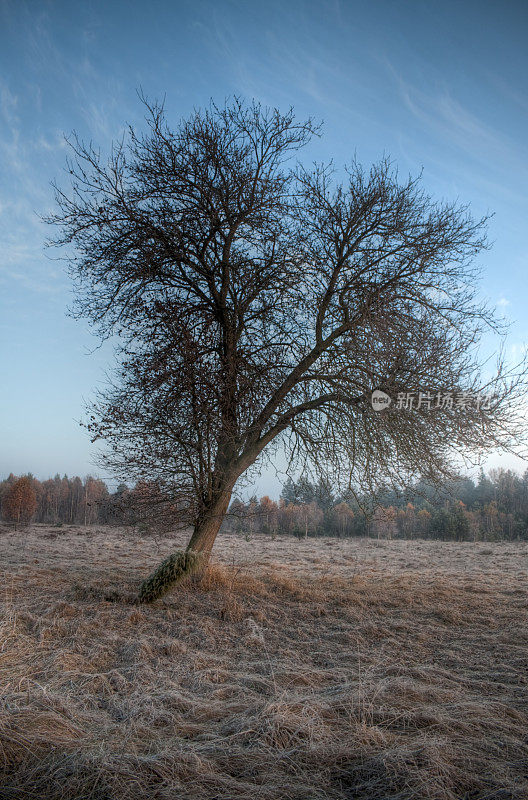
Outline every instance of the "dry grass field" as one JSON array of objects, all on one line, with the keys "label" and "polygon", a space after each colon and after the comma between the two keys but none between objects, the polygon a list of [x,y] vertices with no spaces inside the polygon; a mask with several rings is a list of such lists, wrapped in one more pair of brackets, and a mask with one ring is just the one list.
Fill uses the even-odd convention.
[{"label": "dry grass field", "polygon": [[351,798],[362,800],[433,798],[437,800],[519,800],[528,798],[528,544],[482,544],[353,540],[221,537],[204,584],[183,586],[150,607],[138,607],[132,601],[139,582],[157,562],[175,548],[174,540],[139,538],[121,530],[37,526],[27,531],[0,530],[1,593],[0,642],[0,795],[1,799],[78,800],[202,800]]}]

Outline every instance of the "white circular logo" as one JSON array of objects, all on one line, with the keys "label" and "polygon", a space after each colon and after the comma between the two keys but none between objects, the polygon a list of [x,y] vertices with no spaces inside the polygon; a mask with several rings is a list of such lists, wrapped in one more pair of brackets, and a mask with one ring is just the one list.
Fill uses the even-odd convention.
[{"label": "white circular logo", "polygon": [[391,397],[383,391],[377,389],[372,392],[371,398],[371,402],[372,408],[376,411],[381,411],[389,407],[391,403]]}]

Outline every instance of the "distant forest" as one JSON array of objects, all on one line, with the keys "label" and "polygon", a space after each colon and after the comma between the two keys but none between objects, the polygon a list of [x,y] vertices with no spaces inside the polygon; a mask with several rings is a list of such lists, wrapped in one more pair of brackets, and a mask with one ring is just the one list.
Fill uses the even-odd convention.
[{"label": "distant forest", "polygon": [[0,483],[0,517],[6,521],[29,523],[68,524],[88,525],[97,524],[122,523],[120,508],[123,497],[130,492],[126,484],[121,484],[114,493],[110,493],[106,484],[101,480],[90,476],[82,480],[78,477],[69,478],[65,475],[61,478],[59,474],[52,478],[41,482],[30,474],[20,477],[10,474],[8,478]]},{"label": "distant forest", "polygon": [[235,501],[230,508],[231,514],[226,524],[231,530],[243,532],[286,533],[301,537],[323,535],[343,537],[354,536],[367,536],[386,539],[402,538],[407,539],[420,538],[465,541],[528,540],[528,469],[522,477],[510,470],[492,469],[487,476],[482,470],[476,481],[464,476],[439,490],[428,483],[418,483],[405,492],[388,491],[373,498],[357,498],[352,495],[336,496],[331,487],[323,481],[312,482],[303,475],[297,482],[290,479],[284,485],[278,505],[267,496],[260,499],[253,497],[247,502]]},{"label": "distant forest", "polygon": [[[367,536],[386,539],[419,538],[465,541],[528,540],[528,470],[521,476],[510,470],[494,469],[487,476],[482,470],[477,480],[461,478],[439,490],[426,483],[418,483],[405,493],[386,492],[374,499],[336,495],[330,486],[322,481],[313,482],[303,475],[296,481],[288,479],[284,486],[278,503],[265,496],[259,499],[255,496],[246,501],[234,500],[223,529],[251,536],[256,533],[271,535],[286,534],[299,537],[312,536]],[[137,484],[133,489],[122,483],[112,494],[101,479],[58,476],[41,482],[31,475],[17,477],[12,474],[0,484],[0,516],[4,521],[26,524],[31,522],[58,525],[139,525],[148,529],[143,515],[134,515],[134,509],[144,501],[147,484]]]}]

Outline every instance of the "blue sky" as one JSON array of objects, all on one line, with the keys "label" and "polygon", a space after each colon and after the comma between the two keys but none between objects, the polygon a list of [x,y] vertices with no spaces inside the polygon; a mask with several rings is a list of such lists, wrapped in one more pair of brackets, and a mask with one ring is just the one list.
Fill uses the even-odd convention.
[{"label": "blue sky", "polygon": [[[62,181],[67,150],[62,136],[74,130],[105,150],[127,122],[142,126],[143,112],[135,91],[140,87],[151,98],[165,96],[168,119],[175,124],[195,107],[236,94],[285,109],[292,104],[301,118],[310,115],[324,122],[324,136],[311,147],[308,157],[345,163],[355,154],[365,165],[388,153],[403,173],[423,171],[424,186],[436,197],[469,201],[476,216],[495,211],[489,230],[494,249],[481,256],[483,294],[512,322],[508,353],[514,359],[528,341],[527,231],[528,141],[528,3],[520,1],[380,0],[340,2],[208,0],[82,2],[0,1],[0,475],[30,471],[42,478],[57,472],[82,475],[97,472],[92,463],[94,451],[79,423],[85,404],[112,361],[109,347],[99,348],[85,325],[65,315],[72,296],[64,268],[43,245],[48,232],[38,218],[52,207],[51,179]],[[257,488],[276,493],[278,482],[266,475]]]}]

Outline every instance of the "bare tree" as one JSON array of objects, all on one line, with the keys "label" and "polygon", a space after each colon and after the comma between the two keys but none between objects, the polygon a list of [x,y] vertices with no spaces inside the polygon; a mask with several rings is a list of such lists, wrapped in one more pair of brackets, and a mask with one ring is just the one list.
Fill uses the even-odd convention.
[{"label": "bare tree", "polygon": [[206,564],[237,480],[280,445],[294,464],[302,460],[335,484],[370,489],[386,481],[400,484],[419,475],[439,481],[452,473],[454,453],[474,454],[493,447],[512,448],[521,434],[515,405],[524,383],[523,370],[506,376],[502,364],[485,388],[496,396],[488,409],[468,407],[372,410],[369,399],[376,386],[396,397],[398,392],[476,391],[484,389],[478,355],[479,338],[487,327],[500,332],[491,313],[475,299],[473,259],[485,246],[485,220],[474,221],[465,207],[432,201],[420,187],[419,179],[401,180],[387,159],[365,171],[354,162],[340,179],[329,166],[302,167],[293,159],[319,130],[311,120],[299,123],[291,110],[285,114],[235,99],[222,107],[212,105],[169,130],[162,106],[146,103],[148,128],[142,135],[131,128],[106,161],[92,146],[72,137],[71,192],[57,189],[58,213],[49,219],[62,230],[54,243],[67,245],[78,297],[77,314],[89,319],[103,336],[119,336],[120,365],[114,381],[98,398],[88,423],[94,439],[106,440],[105,465],[124,477],[156,482],[173,513],[172,521],[194,526],[186,554],[171,556],[143,586],[141,599],[154,599],[177,577]]}]

